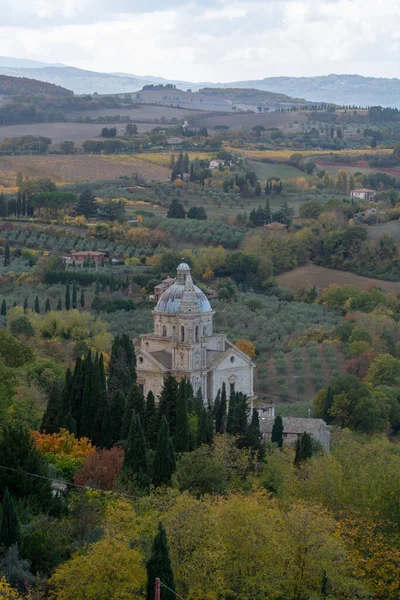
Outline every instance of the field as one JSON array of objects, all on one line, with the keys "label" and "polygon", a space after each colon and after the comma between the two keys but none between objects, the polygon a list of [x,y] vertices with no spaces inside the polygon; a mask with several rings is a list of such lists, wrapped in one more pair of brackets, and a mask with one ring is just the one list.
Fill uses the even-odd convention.
[{"label": "field", "polygon": [[304,176],[304,173],[298,169],[285,164],[265,163],[259,161],[249,160],[248,163],[250,168],[256,173],[258,178],[262,181],[265,181],[269,178],[278,177],[281,179],[295,179],[299,177]]},{"label": "field", "polygon": [[81,181],[89,181],[116,178],[120,176],[131,176],[137,173],[149,181],[165,181],[169,179],[170,172],[167,167],[155,164],[147,159],[143,159],[144,155],[112,155],[108,156],[92,155],[75,155],[67,156],[48,155],[44,156],[12,156],[0,157],[0,192],[15,192],[17,172],[21,171],[24,177],[47,177],[59,184],[63,184]]},{"label": "field", "polygon": [[391,235],[395,238],[397,243],[400,243],[400,222],[396,220],[386,223],[374,225],[367,228],[368,234],[369,239],[377,240],[381,236],[386,233]]},{"label": "field", "polygon": [[190,120],[191,125],[198,127],[205,126],[211,130],[218,125],[225,125],[233,129],[250,129],[257,125],[262,125],[266,128],[274,128],[278,127],[284,129],[288,127],[295,130],[299,123],[307,121],[307,117],[298,113],[263,113],[259,114],[253,113],[242,113],[223,115],[213,115],[201,116]]},{"label": "field", "polygon": [[400,168],[390,168],[372,167],[366,166],[369,164],[364,161],[359,161],[358,165],[354,165],[339,163],[334,163],[322,161],[317,161],[317,166],[321,169],[325,169],[329,174],[336,177],[339,170],[345,170],[348,174],[361,173],[365,175],[373,174],[378,172],[385,173],[390,176],[397,178],[400,178]]},{"label": "field", "polygon": [[304,157],[320,157],[334,156],[339,154],[342,156],[359,156],[370,155],[375,156],[391,154],[394,150],[390,149],[375,149],[373,150],[369,147],[362,149],[336,151],[326,150],[301,150],[301,151],[292,149],[278,150],[258,150],[240,149],[240,150],[227,146],[226,150],[238,153],[247,158],[250,159],[260,160],[264,158],[279,161],[286,161],[293,155],[300,155]]},{"label": "field", "polygon": [[277,281],[280,286],[290,289],[295,292],[300,289],[309,289],[315,285],[323,289],[331,284],[346,285],[354,285],[364,289],[374,283],[378,285],[387,292],[400,293],[400,282],[391,282],[364,277],[353,274],[348,272],[336,270],[315,265],[310,264],[295,269],[282,274],[277,277]]}]

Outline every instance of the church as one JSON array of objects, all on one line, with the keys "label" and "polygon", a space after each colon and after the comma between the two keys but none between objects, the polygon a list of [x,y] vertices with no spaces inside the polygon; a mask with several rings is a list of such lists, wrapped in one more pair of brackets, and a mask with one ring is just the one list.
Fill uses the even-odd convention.
[{"label": "church", "polygon": [[176,280],[161,295],[153,312],[154,332],[141,335],[139,340],[135,342],[138,384],[145,396],[151,390],[156,398],[160,395],[165,375],[169,373],[178,379],[187,378],[191,383],[196,394],[200,388],[205,401],[213,401],[225,381],[227,393],[242,392],[250,398],[254,397],[253,384],[255,363],[228,340],[224,334],[218,334],[213,331],[213,310],[205,294],[193,282],[189,265],[183,262],[178,266]]}]

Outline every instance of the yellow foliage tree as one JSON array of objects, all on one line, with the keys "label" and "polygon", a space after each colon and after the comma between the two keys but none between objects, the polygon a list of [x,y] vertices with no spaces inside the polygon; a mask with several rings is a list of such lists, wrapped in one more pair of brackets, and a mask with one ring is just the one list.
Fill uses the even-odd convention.
[{"label": "yellow foliage tree", "polygon": [[50,453],[56,455],[69,455],[75,458],[86,458],[96,450],[96,447],[92,445],[90,440],[85,437],[78,439],[66,429],[62,429],[57,433],[49,434],[41,433],[37,431],[32,431],[32,435],[34,439],[35,443],[41,454],[46,454]]},{"label": "yellow foliage tree", "polygon": [[256,358],[256,347],[249,341],[245,339],[239,339],[235,344],[236,347],[251,358],[253,359]]},{"label": "yellow foliage tree", "polygon": [[18,593],[15,589],[10,586],[4,577],[0,578],[0,596],[1,600],[22,600],[21,596]]}]

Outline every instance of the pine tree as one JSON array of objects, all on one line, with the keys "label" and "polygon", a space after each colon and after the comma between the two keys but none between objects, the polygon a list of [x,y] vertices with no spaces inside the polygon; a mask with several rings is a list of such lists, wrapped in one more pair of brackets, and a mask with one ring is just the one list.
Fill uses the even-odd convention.
[{"label": "pine tree", "polygon": [[147,591],[146,600],[154,600],[155,594],[155,582],[157,578],[167,587],[162,587],[161,592],[161,600],[177,600],[174,593],[175,589],[174,578],[170,558],[167,536],[164,528],[160,522],[158,527],[158,531],[153,542],[151,555],[146,565],[147,573]]},{"label": "pine tree", "polygon": [[185,379],[184,379],[179,383],[176,412],[176,427],[174,439],[174,444],[176,452],[189,452],[189,446],[190,436],[189,429],[188,414]]},{"label": "pine tree", "polygon": [[49,298],[46,299],[45,307],[45,311],[46,313],[51,311],[51,307]]},{"label": "pine tree", "polygon": [[77,309],[77,292],[76,283],[74,280],[73,284],[72,295],[72,309]]},{"label": "pine tree", "polygon": [[24,302],[23,308],[25,313],[27,312],[28,308],[28,299],[26,298],[25,297]]},{"label": "pine tree", "polygon": [[134,411],[132,414],[132,419],[126,445],[124,459],[124,467],[131,470],[140,485],[147,485],[149,481],[148,479],[147,458],[147,450],[145,438],[140,418],[138,414]]},{"label": "pine tree", "polygon": [[70,302],[71,304],[70,297],[70,288],[68,282],[66,286],[65,299],[65,310],[70,310]]},{"label": "pine tree", "polygon": [[252,414],[252,418],[250,424],[247,428],[245,436],[245,447],[249,448],[255,453],[260,453],[261,449],[261,444],[262,436],[260,430],[260,425],[258,411],[253,408]]},{"label": "pine tree", "polygon": [[178,383],[175,377],[168,373],[165,377],[161,393],[158,407],[159,421],[160,424],[162,416],[165,416],[170,428],[171,435],[174,436],[176,428],[176,418],[178,390]]},{"label": "pine tree", "polygon": [[90,218],[96,216],[98,212],[98,203],[96,200],[94,195],[91,190],[87,189],[80,195],[79,200],[76,206],[76,215],[82,215],[86,218]]},{"label": "pine tree", "polygon": [[136,357],[134,348],[131,340],[127,334],[115,337],[112,346],[109,367],[108,389],[110,397],[118,389],[122,391],[125,396],[128,396],[132,386],[136,381]]},{"label": "pine tree", "polygon": [[225,433],[226,422],[227,414],[226,416],[227,408],[227,399],[225,382],[223,382],[222,387],[222,391],[217,393],[221,396],[220,397],[218,403],[216,403],[215,408],[215,417],[216,433]]},{"label": "pine tree", "polygon": [[7,312],[7,308],[6,301],[4,298],[1,305],[0,314],[2,316],[6,316]]},{"label": "pine tree", "polygon": [[154,395],[152,391],[149,391],[146,402],[145,421],[145,434],[148,445],[151,449],[155,449],[157,441],[158,433],[157,425],[158,421]]},{"label": "pine tree", "polygon": [[277,415],[275,418],[272,430],[271,441],[272,443],[276,443],[280,449],[281,448],[283,447],[283,421],[281,416]]},{"label": "pine tree", "polygon": [[312,454],[312,443],[310,435],[305,432],[297,439],[296,443],[294,465],[298,468],[302,463],[311,458]]},{"label": "pine tree", "polygon": [[10,247],[8,241],[6,241],[5,248],[4,261],[4,265],[5,267],[10,265],[11,260],[11,256]]},{"label": "pine tree", "polygon": [[81,287],[80,304],[82,310],[85,306],[84,289],[82,288]]},{"label": "pine tree", "polygon": [[58,311],[62,311],[62,305],[61,298],[59,298],[57,303],[56,310]]},{"label": "pine tree", "polygon": [[173,473],[175,472],[176,464],[174,447],[170,435],[170,431],[168,423],[164,415],[162,417],[161,423],[158,435],[156,447],[153,464],[153,475],[152,479],[153,483],[156,487],[169,484]]},{"label": "pine tree", "polygon": [[37,295],[36,295],[35,299],[34,306],[35,313],[40,314],[40,310],[39,299]]},{"label": "pine tree", "polygon": [[21,540],[21,530],[13,499],[9,492],[8,487],[6,487],[3,499],[2,508],[2,516],[0,524],[0,546],[2,545],[7,548],[14,544],[19,544]]},{"label": "pine tree", "polygon": [[331,387],[332,386],[329,386],[326,394],[323,406],[322,414],[322,418],[324,419],[326,423],[330,423],[332,419],[330,415],[330,410],[332,406],[334,397],[333,391]]}]

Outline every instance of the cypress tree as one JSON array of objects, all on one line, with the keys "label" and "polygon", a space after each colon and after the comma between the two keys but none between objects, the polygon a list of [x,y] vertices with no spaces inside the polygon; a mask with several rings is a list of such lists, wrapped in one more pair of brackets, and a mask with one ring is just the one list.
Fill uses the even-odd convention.
[{"label": "cypress tree", "polygon": [[137,384],[135,383],[130,390],[130,394],[132,398],[131,402],[133,411],[137,412],[143,427],[145,420],[145,412],[146,408],[145,401],[144,397]]},{"label": "cypress tree", "polygon": [[134,348],[131,340],[127,334],[123,334],[115,337],[112,346],[109,367],[108,389],[110,397],[118,389],[122,391],[127,397],[132,386],[136,381],[136,357]]},{"label": "cypress tree", "polygon": [[176,429],[174,439],[174,444],[176,452],[188,452],[190,439],[188,417],[187,403],[185,379],[184,379],[179,383],[176,413]]},{"label": "cypress tree", "polygon": [[310,435],[305,432],[297,439],[296,443],[294,465],[298,468],[302,463],[311,458],[312,454],[312,444]]},{"label": "cypress tree", "polygon": [[61,298],[59,298],[57,303],[56,310],[58,311],[62,311],[62,307]]},{"label": "cypress tree", "polygon": [[101,438],[101,446],[103,447],[110,448],[122,439],[121,434],[122,420],[124,412],[126,399],[120,390],[116,390],[113,395],[110,401],[106,403],[103,419]]},{"label": "cypress tree", "polygon": [[260,453],[261,447],[261,440],[262,438],[260,430],[260,425],[258,411],[253,408],[252,414],[252,418],[250,424],[247,429],[245,436],[245,445],[247,448],[251,448],[254,453]]},{"label": "cypress tree", "polygon": [[226,422],[227,400],[226,389],[225,382],[223,382],[222,387],[222,391],[217,393],[220,395],[219,400],[215,407],[215,413],[216,433],[225,433]]},{"label": "cypress tree", "polygon": [[168,373],[165,378],[158,406],[159,422],[160,424],[163,415],[169,424],[171,435],[175,435],[176,423],[177,400],[178,392],[178,383],[175,377]]},{"label": "cypress tree", "polygon": [[153,483],[156,487],[169,484],[173,473],[174,473],[176,468],[175,453],[172,441],[170,437],[170,432],[168,423],[164,415],[162,418],[157,440],[156,449],[153,464]]},{"label": "cypress tree", "polygon": [[9,243],[7,240],[5,246],[4,262],[4,266],[9,266],[11,261],[11,255]]},{"label": "cypress tree", "polygon": [[240,392],[231,394],[228,417],[227,432],[237,436],[237,443],[238,447],[243,447],[247,430],[248,424],[249,405],[247,396]]},{"label": "cypress tree", "polygon": [[8,487],[6,487],[3,499],[2,508],[2,516],[0,524],[0,545],[3,545],[7,548],[15,544],[19,544],[21,540],[21,530],[13,499],[9,492]]},{"label": "cypress tree", "polygon": [[272,443],[276,443],[280,449],[281,448],[283,447],[283,422],[282,417],[279,415],[275,417],[275,418],[272,430],[271,441]]},{"label": "cypress tree", "polygon": [[1,305],[0,314],[2,316],[6,316],[7,312],[6,300],[4,298]]},{"label": "cypress tree", "polygon": [[[94,399],[92,391],[92,385],[94,377],[92,375],[97,368],[92,360],[91,350],[90,349],[87,356],[84,361],[85,369],[80,410],[80,418],[78,422],[78,437],[91,437],[94,414],[93,413],[93,407]],[[95,381],[96,386],[97,388],[97,381]],[[97,355],[95,360],[98,360]]]},{"label": "cypress tree", "polygon": [[161,587],[161,600],[177,600],[174,593],[175,589],[174,578],[170,558],[167,537],[164,527],[160,521],[158,531],[153,542],[151,555],[146,565],[147,573],[147,593],[146,600],[154,600],[155,594],[155,581],[158,577],[167,588]]},{"label": "cypress tree", "polygon": [[91,433],[91,437],[95,445],[100,445],[103,431],[103,421],[105,412],[108,405],[107,398],[107,394],[106,379],[104,369],[104,362],[103,355],[101,354],[96,358],[92,375],[92,402],[91,413],[94,417]]},{"label": "cypress tree", "polygon": [[229,434],[233,434],[234,420],[235,407],[236,399],[236,393],[232,393],[230,397],[229,402],[227,418],[226,431]]},{"label": "cypress tree", "polygon": [[71,381],[72,375],[70,369],[67,369],[64,387],[63,389],[57,381],[53,383],[47,393],[48,399],[46,409],[42,418],[41,426],[41,430],[46,432],[52,434],[59,430],[60,423],[63,417],[63,412],[64,392],[65,386],[69,386]]},{"label": "cypress tree", "polygon": [[157,423],[157,414],[154,395],[152,391],[149,391],[146,402],[145,421],[145,434],[148,445],[151,449],[155,449],[157,441],[158,434]]},{"label": "cypress tree", "polygon": [[121,434],[121,439],[126,440],[128,436],[132,418],[133,411],[137,412],[142,423],[144,423],[145,413],[145,404],[143,396],[140,391],[137,385],[133,384],[130,391],[126,399],[125,406],[122,419]]},{"label": "cypress tree", "polygon": [[66,286],[65,297],[65,310],[70,310],[70,303],[71,305],[70,296],[70,288],[68,282]]},{"label": "cypress tree", "polygon": [[333,391],[331,386],[329,386],[326,395],[323,406],[323,412],[322,417],[325,421],[326,423],[330,423],[332,419],[329,412],[332,406],[334,396]]},{"label": "cypress tree", "polygon": [[200,446],[203,444],[211,445],[213,441],[213,430],[214,430],[211,412],[203,405],[199,415],[198,426],[198,432],[197,445]]},{"label": "cypress tree", "polygon": [[34,306],[35,313],[40,314],[40,310],[39,299],[37,295],[36,295],[35,299]]},{"label": "cypress tree", "polygon": [[81,287],[80,304],[82,310],[85,306],[84,289],[82,288]]},{"label": "cypress tree", "polygon": [[27,312],[28,308],[28,300],[26,297],[24,300],[23,308],[25,313]]},{"label": "cypress tree", "polygon": [[45,307],[45,311],[46,313],[51,311],[51,307],[49,298],[46,299]]},{"label": "cypress tree", "polygon": [[76,283],[74,280],[73,284],[72,295],[72,309],[77,309],[77,292]]},{"label": "cypress tree", "polygon": [[139,415],[134,411],[132,414],[132,420],[125,449],[124,462],[124,467],[130,469],[140,485],[147,485],[149,482],[147,464],[147,448],[141,421]]}]

